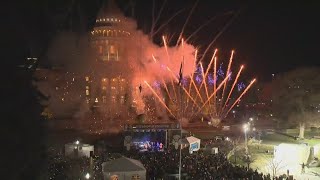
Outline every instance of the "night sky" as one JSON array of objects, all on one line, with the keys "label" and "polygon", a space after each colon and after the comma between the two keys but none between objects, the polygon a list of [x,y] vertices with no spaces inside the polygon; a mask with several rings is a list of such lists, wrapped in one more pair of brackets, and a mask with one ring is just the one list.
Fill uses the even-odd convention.
[{"label": "night sky", "polygon": [[[248,74],[264,80],[270,79],[272,73],[282,72],[302,66],[319,66],[320,63],[317,52],[319,48],[320,32],[319,10],[320,2],[308,1],[293,2],[289,1],[262,1],[234,1],[228,0],[212,1],[199,0],[197,5],[186,27],[184,36],[188,36],[202,24],[206,23],[213,15],[218,17],[205,27],[195,36],[190,40],[193,44],[203,50],[217,35],[226,24],[232,21],[215,42],[212,47],[219,48],[222,59],[227,59],[231,50],[236,49],[236,61],[246,65]],[[74,1],[73,6],[71,1],[49,1],[34,0],[25,2],[12,2],[4,6],[6,28],[4,30],[9,35],[3,37],[10,42],[8,52],[16,53],[17,57],[22,57],[29,53],[38,56],[45,54],[46,48],[56,33],[60,31],[71,30],[80,34],[86,33],[92,28],[98,11],[103,3],[97,0],[89,1]],[[159,34],[178,35],[189,13],[196,1],[192,0],[168,0],[161,16],[159,25],[178,11],[184,8],[184,11],[171,21]],[[147,31],[150,27],[153,0],[136,0],[135,16],[138,21],[139,27]],[[127,0],[119,0],[118,4],[128,15],[132,14]],[[164,1],[163,0],[155,2],[155,9],[156,15]],[[70,17],[73,21],[70,28]]]}]

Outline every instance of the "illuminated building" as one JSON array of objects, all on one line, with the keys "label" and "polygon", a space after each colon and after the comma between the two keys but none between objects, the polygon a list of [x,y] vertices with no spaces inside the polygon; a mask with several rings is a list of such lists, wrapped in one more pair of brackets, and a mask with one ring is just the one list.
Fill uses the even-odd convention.
[{"label": "illuminated building", "polygon": [[93,104],[101,110],[106,112],[109,114],[115,110],[120,114],[122,110],[127,110],[131,105],[130,94],[130,80],[128,77],[129,73],[123,74],[118,71],[124,68],[128,68],[128,59],[126,53],[126,40],[130,37],[130,33],[126,27],[126,19],[119,9],[116,6],[113,1],[108,1],[108,5],[101,9],[97,17],[95,25],[90,35],[90,44],[96,55],[94,58],[94,63],[93,67],[94,71],[90,76],[86,76],[85,79],[87,83],[85,93],[88,103]]}]

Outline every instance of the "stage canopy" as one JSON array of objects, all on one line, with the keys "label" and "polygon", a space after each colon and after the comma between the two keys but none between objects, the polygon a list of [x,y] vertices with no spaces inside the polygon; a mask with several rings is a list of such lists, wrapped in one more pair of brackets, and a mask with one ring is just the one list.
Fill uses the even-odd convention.
[{"label": "stage canopy", "polygon": [[105,180],[114,179],[118,178],[118,180],[130,179],[134,178],[132,177],[138,178],[141,180],[145,180],[146,178],[146,170],[141,162],[137,160],[124,157],[123,157],[110,161],[102,163],[102,167],[103,175]]}]

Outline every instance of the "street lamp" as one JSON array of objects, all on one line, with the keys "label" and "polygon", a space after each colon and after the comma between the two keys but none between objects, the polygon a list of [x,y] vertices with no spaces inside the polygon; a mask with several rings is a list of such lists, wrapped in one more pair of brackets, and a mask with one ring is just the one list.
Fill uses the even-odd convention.
[{"label": "street lamp", "polygon": [[90,178],[90,174],[88,173],[86,173],[85,178],[88,179]]},{"label": "street lamp", "polygon": [[245,135],[245,150],[246,154],[248,154],[248,150],[247,137],[247,131],[249,130],[249,126],[247,123],[243,125],[243,127]]},{"label": "street lamp", "polygon": [[253,118],[251,117],[248,119],[251,121],[253,121]]},{"label": "street lamp", "polygon": [[77,141],[76,139],[75,144],[79,145],[79,143],[80,143],[78,139]]}]

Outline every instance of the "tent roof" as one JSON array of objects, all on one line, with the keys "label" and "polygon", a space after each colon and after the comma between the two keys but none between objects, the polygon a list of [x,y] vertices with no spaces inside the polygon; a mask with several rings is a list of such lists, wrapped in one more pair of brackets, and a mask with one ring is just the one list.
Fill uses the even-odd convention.
[{"label": "tent roof", "polygon": [[187,140],[190,144],[196,142],[200,141],[201,140],[195,137],[191,136],[186,138]]},{"label": "tent roof", "polygon": [[111,161],[105,162],[103,164],[103,171],[106,172],[121,172],[138,171],[146,171],[146,170],[141,162],[137,160],[124,157],[122,157]]}]

